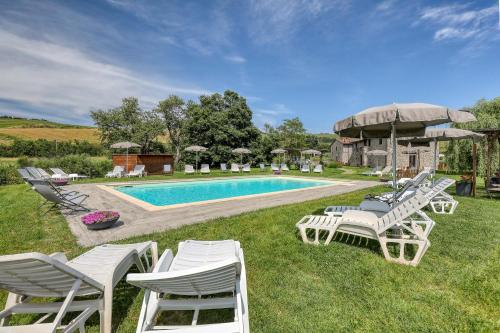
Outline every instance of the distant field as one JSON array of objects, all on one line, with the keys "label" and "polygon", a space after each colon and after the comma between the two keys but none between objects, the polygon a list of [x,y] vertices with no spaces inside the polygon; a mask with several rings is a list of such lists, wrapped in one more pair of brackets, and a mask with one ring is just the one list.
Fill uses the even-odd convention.
[{"label": "distant field", "polygon": [[0,128],[0,140],[5,141],[9,139],[17,138],[34,140],[37,139],[42,139],[63,141],[76,140],[84,140],[95,143],[99,143],[99,137],[98,130],[94,128]]},{"label": "distant field", "polygon": [[72,125],[53,122],[45,120],[35,119],[13,118],[8,118],[0,117],[0,128],[24,127],[33,128],[41,128],[39,127],[48,128],[91,128],[87,126]]}]

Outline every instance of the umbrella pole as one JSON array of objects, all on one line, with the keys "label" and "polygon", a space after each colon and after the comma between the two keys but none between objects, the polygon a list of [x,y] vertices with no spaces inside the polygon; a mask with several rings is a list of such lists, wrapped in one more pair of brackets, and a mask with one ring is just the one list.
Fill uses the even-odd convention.
[{"label": "umbrella pole", "polygon": [[198,152],[196,152],[196,161],[195,168],[196,174],[198,172],[197,168],[198,160]]},{"label": "umbrella pole", "polygon": [[437,166],[437,159],[438,153],[437,144],[437,140],[435,137],[434,142],[434,153],[433,170],[433,174],[432,181],[433,185],[435,183],[435,179]]},{"label": "umbrella pole", "polygon": [[126,150],[126,164],[125,168],[127,174],[128,172],[128,147]]},{"label": "umbrella pole", "polygon": [[396,173],[397,165],[396,160],[397,156],[396,151],[397,147],[396,136],[396,130],[395,125],[393,122],[392,124],[391,138],[392,144],[392,156],[393,186],[393,204],[394,206],[397,192],[397,171]]},{"label": "umbrella pole", "polygon": [[473,141],[472,151],[473,167],[472,186],[472,191],[473,197],[476,197],[476,183],[477,165],[477,155],[476,157],[477,151],[477,144]]}]

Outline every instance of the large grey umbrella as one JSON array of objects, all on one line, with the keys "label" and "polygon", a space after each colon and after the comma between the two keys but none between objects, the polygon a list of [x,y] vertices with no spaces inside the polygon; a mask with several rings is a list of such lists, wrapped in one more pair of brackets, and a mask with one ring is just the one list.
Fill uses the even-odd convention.
[{"label": "large grey umbrella", "polygon": [[110,148],[117,149],[126,149],[126,161],[125,172],[128,172],[128,152],[129,148],[134,148],[141,147],[140,145],[132,142],[124,141],[126,142],[119,142],[111,145]]},{"label": "large grey umbrella", "polygon": [[372,156],[377,157],[376,160],[376,167],[378,171],[378,157],[382,156],[386,156],[389,154],[385,151],[381,150],[372,150],[365,153],[369,156]]},{"label": "large grey umbrella", "polygon": [[434,142],[433,174],[434,177],[437,167],[438,154],[437,143],[439,141],[446,141],[466,139],[481,140],[479,139],[485,138],[483,134],[478,133],[466,130],[455,128],[434,128],[430,129],[426,129],[425,134],[420,137],[406,138],[398,142],[406,142],[421,143],[425,143]]},{"label": "large grey umbrella", "polygon": [[242,166],[242,158],[243,154],[249,154],[252,152],[248,149],[244,148],[237,148],[232,150],[232,153],[241,155],[240,156],[240,163]]},{"label": "large grey umbrella", "polygon": [[192,146],[188,146],[190,147],[185,148],[185,151],[191,152],[195,152],[196,154],[196,158],[195,171],[197,172],[198,157],[198,153],[201,152],[203,152],[207,150],[207,148],[202,146],[194,145]]},{"label": "large grey umbrella", "polygon": [[452,122],[462,123],[476,120],[475,116],[469,112],[452,110],[446,107],[436,105],[421,103],[416,103],[398,104],[394,103],[388,105],[369,108],[355,115],[342,120],[335,124],[335,132],[341,136],[351,137],[372,138],[384,138],[391,137],[392,147],[392,162],[393,176],[394,198],[396,194],[397,175],[396,170],[397,167],[396,154],[397,145],[396,138],[400,137],[417,136],[424,136],[426,127],[436,125]]},{"label": "large grey umbrella", "polygon": [[301,152],[301,162],[302,160],[302,156],[305,155],[317,156],[321,155],[321,152],[317,150],[311,149],[307,149],[302,151]]},{"label": "large grey umbrella", "polygon": [[280,148],[278,148],[271,151],[272,154],[277,154],[279,159],[279,165],[281,162],[281,154],[285,155],[287,152],[287,150]]}]

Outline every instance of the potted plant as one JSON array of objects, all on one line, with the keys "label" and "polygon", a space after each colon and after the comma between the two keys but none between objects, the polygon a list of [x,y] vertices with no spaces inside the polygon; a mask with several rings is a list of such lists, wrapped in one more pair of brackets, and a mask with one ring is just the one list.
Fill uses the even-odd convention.
[{"label": "potted plant", "polygon": [[461,180],[456,182],[456,194],[460,196],[470,196],[472,192],[472,176],[470,175],[461,175]]},{"label": "potted plant", "polygon": [[112,226],[113,224],[117,222],[120,217],[119,213],[115,211],[97,211],[84,215],[81,219],[82,223],[89,229],[94,230],[98,230],[108,228]]}]

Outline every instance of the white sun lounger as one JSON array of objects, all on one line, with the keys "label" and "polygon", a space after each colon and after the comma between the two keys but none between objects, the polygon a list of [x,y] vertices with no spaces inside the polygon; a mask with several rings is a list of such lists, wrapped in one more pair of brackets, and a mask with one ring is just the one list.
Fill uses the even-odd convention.
[{"label": "white sun lounger", "polygon": [[382,176],[390,174],[392,174],[392,168],[391,166],[387,166],[385,167],[380,171],[375,171],[375,175]]},{"label": "white sun lounger", "polygon": [[227,168],[227,164],[225,163],[221,163],[220,166],[220,168],[222,172],[226,172],[228,171]]},{"label": "white sun lounger", "polygon": [[377,175],[377,172],[379,172],[378,167],[374,167],[374,168],[371,169],[373,170],[366,171],[362,173],[362,175],[371,176]]},{"label": "white sun lounger", "polygon": [[242,168],[242,172],[251,172],[251,169],[250,164],[244,164]]},{"label": "white sun lounger", "polygon": [[208,164],[202,164],[200,169],[200,173],[205,174],[209,174],[210,172],[210,168]]},{"label": "white sun lounger", "polygon": [[76,173],[72,173],[68,174],[63,171],[62,169],[58,168],[50,168],[50,169],[53,173],[52,178],[63,178],[67,179],[76,180],[82,178],[88,178],[88,176],[84,175],[80,175]]},{"label": "white sun lounger", "polygon": [[108,172],[105,176],[105,177],[114,178],[118,178],[122,177],[122,176],[124,172],[124,167],[122,166],[115,166],[112,171]]},{"label": "white sun lounger", "polygon": [[185,166],[185,170],[184,173],[187,174],[194,174],[195,171],[193,165],[186,164]]},{"label": "white sun lounger", "polygon": [[310,173],[310,168],[309,164],[303,164],[301,167],[301,172],[304,173]]},{"label": "white sun lounger", "polygon": [[260,163],[259,166],[261,172],[265,171],[265,164],[264,163]]},{"label": "white sun lounger", "polygon": [[280,171],[280,170],[279,166],[273,163],[271,165],[271,171],[273,172]]},{"label": "white sun lounger", "polygon": [[[313,244],[320,244],[320,237],[323,232],[326,237],[323,245],[328,245],[337,232],[371,239],[378,240],[386,260],[393,262],[415,266],[419,263],[430,244],[428,236],[434,225],[433,220],[415,219],[413,216],[430,202],[419,188],[413,195],[407,197],[385,214],[379,215],[372,211],[351,210],[345,211],[342,217],[322,216],[305,216],[296,225],[300,232],[303,242]],[[389,251],[387,244],[396,244],[400,248],[395,257]],[[408,251],[408,247],[417,246],[413,256]],[[312,239],[309,238],[308,233],[312,233]]]},{"label": "white sun lounger", "polygon": [[[152,273],[140,274],[128,274],[127,283],[146,289],[136,332],[169,332],[173,333],[188,332],[218,332],[249,332],[248,301],[247,295],[246,274],[243,252],[238,241],[231,240],[219,241],[197,241],[190,240],[180,243],[175,258],[172,251],[168,249],[164,252]],[[194,311],[191,325],[155,325],[155,319],[161,311],[170,311],[172,310],[190,310]],[[224,309],[234,309],[234,321],[230,322],[200,325],[197,324],[199,310]],[[185,297],[178,299],[163,298],[172,295],[179,295]],[[231,293],[227,296],[215,294]]]},{"label": "white sun lounger", "polygon": [[231,163],[231,172],[238,172],[238,173],[240,172],[239,165],[235,163]]},{"label": "white sun lounger", "polygon": [[143,177],[145,173],[145,165],[143,165],[137,164],[139,165],[135,165],[133,170],[128,173],[127,172],[127,177],[132,177],[136,176],[139,177]]},{"label": "white sun lounger", "polygon": [[[41,253],[29,253],[0,256],[0,288],[9,291],[5,308],[0,314],[0,332],[11,333],[41,333],[72,332],[78,329],[83,333],[85,321],[98,310],[100,314],[100,333],[111,333],[113,289],[116,285],[133,265],[137,266],[141,272],[150,271],[150,267],[157,262],[157,246],[155,242],[140,243],[123,245],[100,245],[68,262],[64,253],[56,253],[49,256]],[[29,325],[7,326],[12,314],[45,314],[33,324]],[[77,316],[67,325],[60,324],[67,312],[78,312]],[[30,302],[35,298],[64,298],[64,302]],[[147,257],[147,251],[151,251],[152,261],[151,265]],[[47,322],[51,314],[56,314],[52,322]],[[75,300],[75,297],[86,296],[86,300]],[[97,295],[98,299],[87,299],[93,295]]]},{"label": "white sun lounger", "polygon": [[323,168],[321,164],[319,164],[315,166],[313,172],[316,173],[323,173]]},{"label": "white sun lounger", "polygon": [[163,174],[172,174],[172,165],[170,164],[167,164],[163,165]]},{"label": "white sun lounger", "polygon": [[282,163],[280,167],[282,171],[290,171],[286,163]]}]

